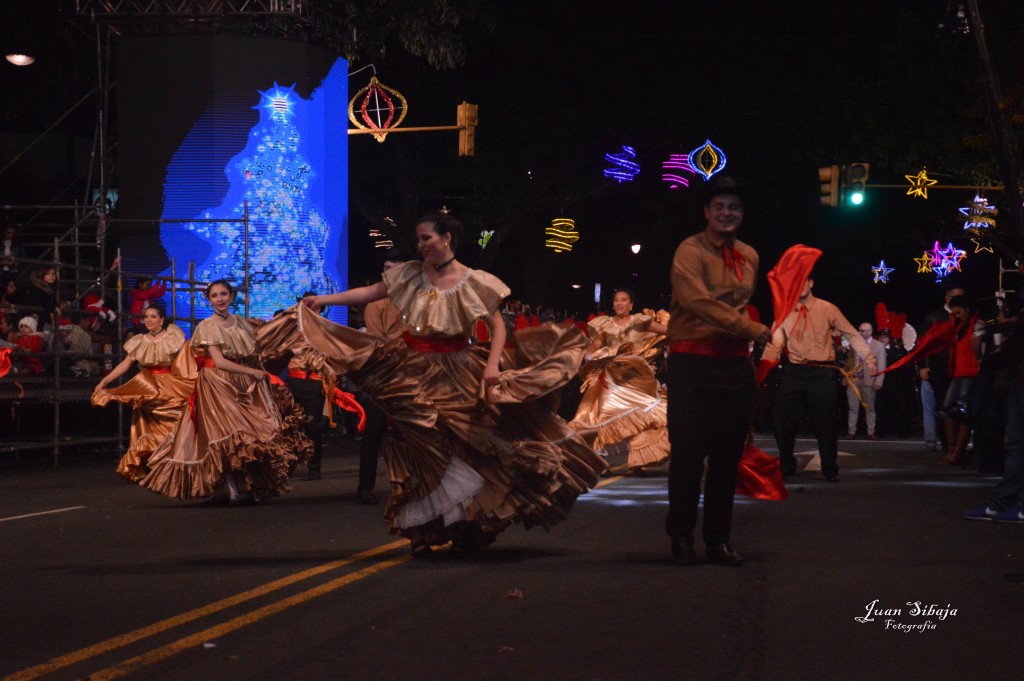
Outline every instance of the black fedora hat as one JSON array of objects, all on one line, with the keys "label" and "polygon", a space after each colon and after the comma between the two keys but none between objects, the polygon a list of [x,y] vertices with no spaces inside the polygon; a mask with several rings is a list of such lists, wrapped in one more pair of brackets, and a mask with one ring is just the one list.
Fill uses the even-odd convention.
[{"label": "black fedora hat", "polygon": [[726,195],[730,195],[737,196],[742,202],[746,202],[750,194],[750,188],[732,176],[718,174],[704,184],[701,189],[702,203],[707,206],[715,196]]}]

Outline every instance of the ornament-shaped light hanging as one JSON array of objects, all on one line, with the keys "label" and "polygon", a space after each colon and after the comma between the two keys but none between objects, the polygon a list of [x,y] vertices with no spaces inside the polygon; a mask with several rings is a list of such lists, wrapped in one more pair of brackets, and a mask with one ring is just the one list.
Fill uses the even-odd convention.
[{"label": "ornament-shaped light hanging", "polygon": [[400,92],[384,85],[373,75],[368,85],[357,92],[350,101],[348,109],[349,118],[357,128],[379,130],[383,131],[371,134],[379,142],[383,142],[387,135],[386,130],[397,127],[407,114],[407,101]]},{"label": "ornament-shaped light hanging", "polygon": [[706,182],[711,176],[719,172],[725,168],[727,160],[724,151],[707,139],[705,143],[691,151],[688,155],[688,159],[691,166],[695,171],[703,176]]},{"label": "ornament-shaped light hanging", "polygon": [[689,154],[671,154],[668,159],[663,162],[663,171],[662,181],[667,183],[672,190],[689,187],[690,179],[696,172],[689,162]]},{"label": "ornament-shaped light hanging", "polygon": [[605,160],[613,165],[613,167],[604,169],[604,175],[621,183],[631,181],[640,173],[640,165],[634,160],[636,156],[635,148],[623,145],[621,153],[605,153]]},{"label": "ornament-shaped light hanging", "polygon": [[545,231],[547,238],[545,243],[547,247],[558,253],[567,252],[571,252],[573,244],[580,239],[580,234],[576,231],[574,219],[566,218],[556,218],[551,221],[551,225]]}]

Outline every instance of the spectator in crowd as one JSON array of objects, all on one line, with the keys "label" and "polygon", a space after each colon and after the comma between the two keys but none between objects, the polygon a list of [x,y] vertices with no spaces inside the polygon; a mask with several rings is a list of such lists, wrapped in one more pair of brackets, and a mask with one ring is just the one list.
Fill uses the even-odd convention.
[{"label": "spectator in crowd", "polygon": [[92,341],[87,332],[68,318],[61,318],[59,330],[63,351],[72,355],[67,363],[62,366],[62,374],[79,378],[89,376],[95,376],[99,374],[99,365],[97,361],[88,355],[92,355],[95,351]]},{"label": "spectator in crowd", "polygon": [[15,275],[19,270],[19,264],[18,260],[25,257],[24,249],[17,239],[17,228],[13,225],[9,224],[5,224],[3,228],[2,239],[0,242],[0,272]]},{"label": "spectator in crowd", "polygon": [[[15,278],[9,274],[0,273],[0,320],[8,316],[14,317],[17,313],[15,301],[17,294],[17,284]],[[6,337],[6,333],[2,336]]]},{"label": "spectator in crowd", "polygon": [[973,312],[966,296],[960,295],[949,299],[948,304],[954,324],[956,342],[950,352],[949,365],[950,380],[943,404],[947,442],[946,456],[939,463],[950,465],[962,463],[966,456],[966,447],[970,438],[971,426],[969,422],[968,403],[973,385],[980,368],[978,357],[981,337],[984,333],[984,325]]},{"label": "spectator in crowd", "polygon": [[141,277],[136,280],[135,288],[130,293],[130,321],[133,331],[137,333],[146,333],[143,321],[143,313],[153,300],[160,298],[165,294],[167,286],[165,282],[159,282],[154,285],[151,278]]},{"label": "spectator in crowd", "polygon": [[[937,406],[945,396],[948,387],[950,354],[947,349],[923,359],[919,367],[919,376],[922,382],[921,391],[921,404],[925,435],[925,447],[929,450],[938,450],[939,443],[934,430],[938,413]],[[936,322],[949,319],[951,313],[948,304],[951,299],[958,296],[965,296],[965,289],[957,285],[946,290],[943,308],[926,316],[924,320],[924,329],[930,329]],[[938,434],[939,438],[945,438],[945,430],[939,429]],[[942,442],[944,451],[949,447],[948,443]],[[932,437],[928,438],[931,431]]]},{"label": "spectator in crowd", "polygon": [[47,330],[55,330],[60,313],[60,300],[58,296],[59,287],[57,267],[50,265],[45,265],[36,269],[30,274],[28,284],[19,292],[17,300],[18,304],[30,308],[41,324],[40,331]]},{"label": "spectator in crowd", "polygon": [[[895,434],[902,438],[909,438],[916,408],[916,398],[913,366],[903,366],[887,374],[884,389],[878,394],[877,407],[879,428],[882,432]],[[886,344],[886,366],[891,366],[908,354],[900,338],[888,336],[888,330],[880,329],[878,333],[878,342]]]},{"label": "spectator in crowd", "polygon": [[986,371],[998,372],[1007,377],[1005,407],[1005,434],[1004,443],[1005,457],[1001,479],[992,490],[987,505],[966,511],[962,516],[969,520],[993,520],[1005,522],[1024,523],[1024,506],[1021,494],[1024,489],[1024,328],[1021,316],[1013,309],[1013,317],[1005,317],[1007,323],[1001,326],[1001,332],[1004,336],[983,361]]},{"label": "spectator in crowd", "polygon": [[[847,424],[848,428],[847,440],[855,440],[862,400],[866,406],[864,410],[868,440],[877,440],[876,428],[877,418],[875,406],[877,392],[882,388],[884,375],[878,373],[886,368],[886,345],[873,337],[874,330],[870,322],[862,322],[858,328],[858,332],[867,345],[868,351],[875,360],[869,364],[868,358],[852,347],[847,360],[847,372],[854,382],[847,386],[848,416]],[[888,341],[888,330],[885,330],[885,336]]]},{"label": "spectator in crowd", "polygon": [[19,322],[18,331],[9,334],[8,341],[19,348],[21,352],[16,352],[12,358],[12,374],[17,376],[22,375],[39,375],[43,373],[43,364],[38,354],[43,352],[45,343],[43,334],[38,331],[38,322],[33,316],[25,316]]}]

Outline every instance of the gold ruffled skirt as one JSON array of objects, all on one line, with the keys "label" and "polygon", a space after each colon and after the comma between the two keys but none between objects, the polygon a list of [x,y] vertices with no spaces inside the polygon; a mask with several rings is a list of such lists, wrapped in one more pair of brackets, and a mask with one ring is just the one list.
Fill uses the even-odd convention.
[{"label": "gold ruffled skirt", "polygon": [[[303,418],[300,408],[286,406],[284,416],[267,380],[208,367],[199,372],[191,405],[184,412],[171,433],[149,459],[150,472],[138,483],[151,491],[170,497],[184,499],[210,497],[223,485],[228,474],[240,474],[242,489],[251,493],[256,501],[290,492],[288,478],[298,461],[311,454],[312,444],[301,430]],[[252,367],[252,359],[239,361]],[[285,398],[286,391],[276,398]]]},{"label": "gold ruffled skirt", "polygon": [[618,443],[628,443],[629,451],[626,466],[633,471],[662,464],[669,459],[671,452],[667,428],[667,402],[650,365],[641,356],[622,354],[593,362],[581,371],[583,396],[574,419],[569,424],[599,450]]},{"label": "gold ruffled skirt", "polygon": [[402,341],[376,337],[330,322],[299,306],[272,320],[260,332],[261,343],[272,352],[275,344],[307,343],[323,355],[339,375],[345,374],[386,413],[394,425],[395,436],[384,441],[383,454],[393,493],[385,514],[392,531],[438,545],[466,534],[492,536],[514,523],[548,528],[564,518],[577,497],[595,485],[605,462],[555,413],[560,388],[576,373],[588,341],[577,329],[547,325],[516,332],[512,347],[503,353],[499,383],[482,394],[481,381],[489,350],[486,345],[474,345],[455,352],[415,352]]},{"label": "gold ruffled skirt", "polygon": [[102,407],[112,402],[118,402],[133,408],[131,418],[129,447],[118,463],[117,473],[135,484],[148,473],[148,461],[152,454],[173,430],[184,411],[194,388],[197,370],[194,359],[187,347],[176,355],[169,373],[152,373],[145,367],[140,367],[139,373],[123,385],[94,393],[90,399],[93,406]]}]

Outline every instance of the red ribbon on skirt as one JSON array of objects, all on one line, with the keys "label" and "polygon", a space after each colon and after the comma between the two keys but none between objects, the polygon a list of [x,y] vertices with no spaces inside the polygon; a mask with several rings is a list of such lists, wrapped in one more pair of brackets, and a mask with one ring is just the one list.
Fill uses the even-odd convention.
[{"label": "red ribbon on skirt", "polygon": [[463,336],[446,338],[442,338],[423,336],[415,336],[408,332],[403,333],[403,339],[407,346],[417,352],[429,352],[436,353],[457,352],[463,350],[469,346],[470,342],[468,337]]}]

